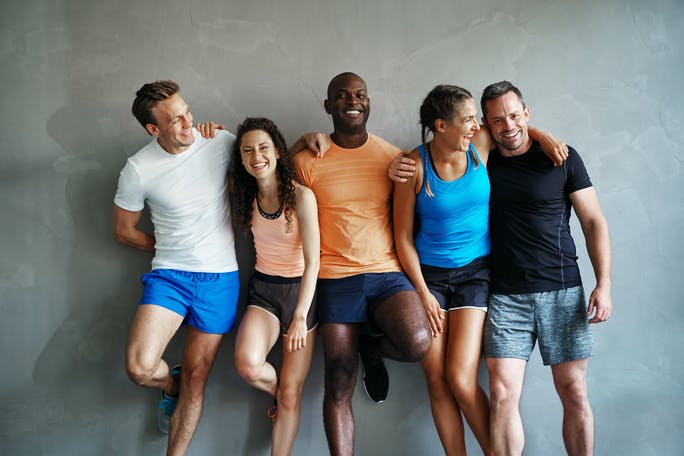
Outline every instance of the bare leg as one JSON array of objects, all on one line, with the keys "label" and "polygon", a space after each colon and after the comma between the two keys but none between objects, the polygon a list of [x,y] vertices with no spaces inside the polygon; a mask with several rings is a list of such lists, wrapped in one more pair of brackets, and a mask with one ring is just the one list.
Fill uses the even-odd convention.
[{"label": "bare leg", "polygon": [[162,360],[163,353],[171,339],[183,321],[183,317],[178,314],[160,306],[148,304],[138,306],[138,307],[130,329],[126,352],[126,370],[130,379],[138,385],[149,387],[158,388],[173,396],[178,394],[178,385],[174,383],[168,364]]},{"label": "bare leg", "polygon": [[524,434],[522,422],[519,411],[519,403],[526,365],[526,361],[521,359],[505,358],[487,358],[486,363],[489,371],[491,400],[491,415],[490,419],[492,444],[494,452],[497,456],[521,455],[524,445]]},{"label": "bare leg", "polygon": [[360,327],[355,324],[326,323],[321,326],[325,360],[325,388],[323,408],[324,426],[331,456],[353,455],[355,430],[352,408],[352,400],[358,369],[358,355]]},{"label": "bare leg", "polygon": [[377,306],[374,311],[373,316],[379,327],[385,335],[381,338],[365,339],[373,342],[364,345],[364,349],[369,355],[379,358],[384,357],[400,361],[414,362],[422,360],[429,349],[432,342],[432,338],[427,319],[422,303],[417,293],[413,291],[402,291],[392,296]]},{"label": "bare leg", "polygon": [[223,336],[222,334],[208,334],[188,326],[186,333],[186,338],[182,363],[180,394],[176,408],[171,418],[167,455],[183,455],[186,451],[198,424],[203,405],[204,388]]},{"label": "bare leg", "polygon": [[305,348],[295,352],[290,352],[283,348],[283,359],[277,392],[278,410],[272,433],[272,448],[271,452],[272,456],[290,455],[298,429],[300,420],[302,389],[309,370],[314,349],[316,329],[308,331]]},{"label": "bare leg", "polygon": [[248,307],[239,325],[235,345],[235,362],[238,373],[248,384],[275,397],[278,380],[276,371],[272,365],[265,360],[280,335],[280,325],[278,319],[272,314],[258,307]]},{"label": "bare leg", "polygon": [[566,449],[570,456],[584,456],[593,454],[594,438],[594,423],[593,414],[588,399],[586,382],[587,358],[553,365],[552,372],[555,386],[563,406],[563,436]]},{"label": "bare leg", "polygon": [[442,445],[447,456],[466,454],[463,423],[458,405],[452,393],[447,384],[445,376],[445,362],[448,327],[448,321],[444,321],[446,331],[434,338],[430,349],[422,361],[422,365],[427,383],[432,415]]},{"label": "bare leg", "polygon": [[452,311],[448,313],[449,331],[446,356],[447,382],[459,406],[482,450],[484,455],[492,455],[489,422],[490,418],[488,397],[478,382],[477,377],[482,348],[482,336],[486,312],[478,309],[466,308]]}]

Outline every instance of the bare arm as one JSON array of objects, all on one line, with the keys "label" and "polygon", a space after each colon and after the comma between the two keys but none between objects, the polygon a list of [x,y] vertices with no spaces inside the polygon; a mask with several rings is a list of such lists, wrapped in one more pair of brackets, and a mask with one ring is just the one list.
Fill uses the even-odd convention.
[{"label": "bare arm", "polygon": [[[414,230],[414,216],[416,197],[416,192],[422,184],[422,167],[420,164],[415,172],[416,176],[408,177],[405,182],[395,184],[393,204],[393,223],[394,237],[397,254],[404,271],[418,292],[426,312],[433,336],[442,333],[444,316],[438,303],[428,288],[422,275],[419,257],[413,240]],[[417,153],[413,151],[409,156],[419,162]]]},{"label": "bare arm", "polygon": [[305,348],[307,331],[306,324],[307,317],[314,296],[320,265],[320,235],[319,231],[317,207],[315,196],[311,190],[296,183],[296,215],[299,219],[305,268],[303,273],[298,297],[292,321],[285,339],[286,348],[289,352]]},{"label": "bare arm", "polygon": [[590,187],[569,194],[575,212],[580,222],[585,237],[587,250],[592,264],[596,280],[596,285],[590,296],[587,312],[591,317],[590,323],[595,323],[605,321],[610,317],[612,309],[611,292],[611,254],[610,241],[607,222],[601,210],[594,187]]},{"label": "bare arm", "polygon": [[486,126],[481,124],[479,130],[475,134],[472,139],[472,143],[477,151],[480,158],[486,166],[488,161],[489,152],[496,147],[496,143],[494,142],[492,138],[489,130]]},{"label": "bare arm", "polygon": [[568,149],[566,144],[549,133],[538,129],[528,124],[528,132],[531,139],[539,142],[541,147],[544,152],[554,164],[554,166],[560,166],[568,158]]},{"label": "bare arm", "polygon": [[330,141],[328,135],[322,132],[309,132],[303,134],[289,149],[292,156],[293,156],[303,150],[308,149],[314,152],[315,156],[321,157],[330,149]]},{"label": "bare arm", "polygon": [[123,209],[114,204],[113,222],[114,226],[114,237],[117,242],[148,252],[154,252],[155,248],[155,240],[153,236],[138,229],[137,225],[141,217],[142,211],[133,212]]}]

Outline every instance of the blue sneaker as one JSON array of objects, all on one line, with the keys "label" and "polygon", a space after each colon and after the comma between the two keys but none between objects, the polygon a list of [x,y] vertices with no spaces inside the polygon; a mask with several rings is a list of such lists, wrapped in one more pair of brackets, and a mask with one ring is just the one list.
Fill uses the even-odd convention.
[{"label": "blue sneaker", "polygon": [[[157,421],[159,429],[162,433],[167,434],[169,433],[170,420],[176,406],[178,398],[170,395],[162,391],[161,397],[157,411]],[[180,377],[181,365],[177,365],[172,368],[171,373],[174,377]]]}]

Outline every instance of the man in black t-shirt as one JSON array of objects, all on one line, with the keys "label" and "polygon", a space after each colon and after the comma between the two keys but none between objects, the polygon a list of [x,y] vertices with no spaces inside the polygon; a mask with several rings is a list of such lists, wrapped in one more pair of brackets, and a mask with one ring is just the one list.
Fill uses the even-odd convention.
[{"label": "man in black t-shirt", "polygon": [[[527,127],[530,111],[517,88],[505,80],[486,87],[481,100],[483,119],[498,146],[490,153],[488,167],[491,185],[490,218],[492,283],[488,317],[485,329],[485,355],[490,377],[491,405],[491,436],[495,454],[522,454],[524,437],[519,404],[526,364],[537,340],[544,364],[551,366],[555,386],[563,406],[563,436],[567,452],[572,455],[593,454],[593,413],[587,398],[586,377],[587,361],[594,348],[588,324],[607,320],[611,314],[610,277],[610,244],[607,224],[583,162],[575,150],[570,147],[567,160],[560,166],[554,166],[528,134]],[[569,224],[571,206],[579,218],[596,278],[596,285],[586,305]]]}]

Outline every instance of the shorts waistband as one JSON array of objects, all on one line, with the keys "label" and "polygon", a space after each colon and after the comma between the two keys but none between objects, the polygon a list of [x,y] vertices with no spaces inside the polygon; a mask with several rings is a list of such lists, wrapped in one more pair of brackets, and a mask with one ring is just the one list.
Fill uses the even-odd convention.
[{"label": "shorts waistband", "polygon": [[464,266],[452,268],[448,268],[430,265],[420,263],[420,266],[422,270],[430,272],[447,272],[457,270],[462,270],[479,269],[489,266],[489,256],[482,256],[484,257],[479,257]]},{"label": "shorts waistband", "polygon": [[270,275],[261,272],[255,269],[253,276],[255,278],[262,281],[270,283],[281,284],[286,284],[301,283],[301,276],[295,277],[286,277]]}]

